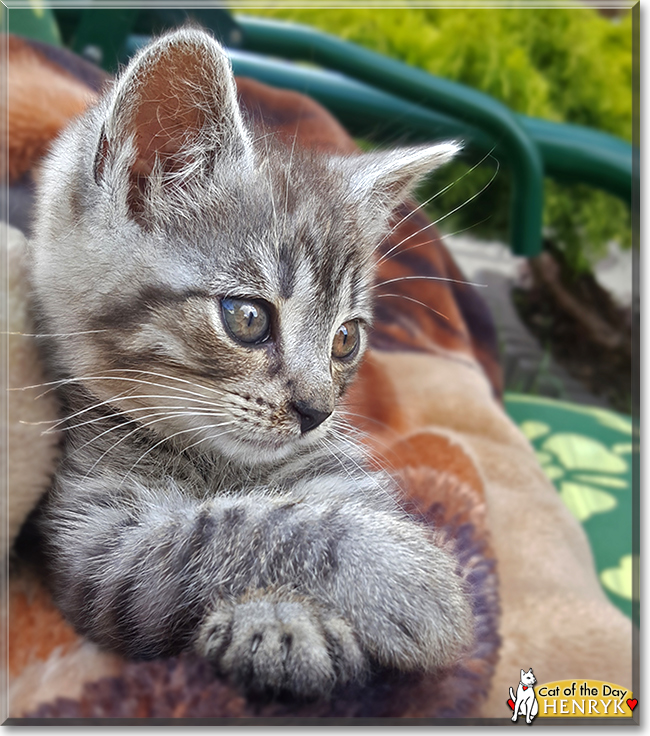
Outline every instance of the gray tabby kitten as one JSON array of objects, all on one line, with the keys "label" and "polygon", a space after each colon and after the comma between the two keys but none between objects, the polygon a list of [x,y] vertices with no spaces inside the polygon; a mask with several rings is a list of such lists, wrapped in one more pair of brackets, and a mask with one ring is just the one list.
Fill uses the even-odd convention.
[{"label": "gray tabby kitten", "polygon": [[448,159],[458,147],[448,144],[354,157],[323,157],[280,146],[263,133],[250,131],[240,114],[230,65],[220,46],[204,32],[185,29],[163,37],[139,53],[103,100],[59,139],[43,169],[31,259],[33,286],[42,329],[53,336],[48,358],[66,411],[65,455],[45,505],[42,522],[56,601],[78,630],[100,644],[132,657],[158,657],[193,648],[246,688],[309,697],[328,694],[337,685],[361,679],[375,666],[427,672],[452,662],[472,639],[471,611],[453,556],[432,544],[431,533],[401,510],[390,476],[369,469],[359,447],[336,430],[336,408],[363,355],[370,321],[375,247],[386,230],[388,217],[422,176]]}]

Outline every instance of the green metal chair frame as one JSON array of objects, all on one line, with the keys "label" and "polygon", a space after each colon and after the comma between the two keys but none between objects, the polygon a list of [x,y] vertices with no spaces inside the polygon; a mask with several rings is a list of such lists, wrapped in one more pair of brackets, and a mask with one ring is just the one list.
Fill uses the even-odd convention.
[{"label": "green metal chair frame", "polygon": [[[433,112],[443,113],[454,119],[461,137],[471,132],[470,142],[484,148],[489,137],[511,162],[516,184],[514,188],[517,204],[513,232],[522,236],[514,238],[515,251],[526,250],[526,234],[535,242],[531,229],[534,220],[541,222],[541,182],[533,183],[530,179],[546,175],[566,181],[584,181],[613,193],[629,203],[632,189],[632,148],[626,141],[580,126],[560,124],[516,114],[489,96],[460,84],[441,79],[417,69],[307,27],[237,15],[236,19],[244,33],[242,48],[295,60],[307,60],[336,71]],[[536,205],[523,201],[532,195]],[[400,115],[399,107],[394,108],[393,117]],[[356,108],[361,115],[364,108],[358,104]],[[351,97],[345,104],[355,102]]]}]

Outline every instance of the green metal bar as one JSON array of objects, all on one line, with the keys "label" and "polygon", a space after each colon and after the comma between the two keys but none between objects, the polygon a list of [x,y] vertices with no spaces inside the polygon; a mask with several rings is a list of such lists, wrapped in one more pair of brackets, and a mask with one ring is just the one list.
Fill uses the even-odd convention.
[{"label": "green metal bar", "polygon": [[[310,95],[333,113],[352,135],[382,141],[424,142],[436,138],[461,138],[468,146],[484,153],[494,148],[495,140],[479,128],[465,124],[450,116],[414,104],[337,73],[315,68],[304,67],[251,53],[228,49],[235,73],[241,76],[249,76],[276,87],[287,88]],[[542,157],[545,175],[565,182],[583,182],[602,189],[630,204],[632,184],[632,148],[630,144],[613,136],[580,126],[563,124],[517,115],[519,122],[538,148]],[[126,46],[127,55],[131,56],[151,39],[147,36],[130,36]]]},{"label": "green metal bar", "polygon": [[61,45],[61,36],[52,10],[46,7],[36,5],[32,8],[7,8],[0,18],[6,19],[7,28],[0,26],[0,32],[7,32],[57,46]]},{"label": "green metal bar", "polygon": [[[437,138],[452,138],[461,139],[481,152],[490,151],[495,144],[494,139],[478,128],[465,124],[450,116],[419,106],[336,73],[294,65],[249,53],[228,50],[236,75],[253,77],[268,84],[305,93],[317,100],[334,114],[353,136],[382,140],[401,140],[405,142],[422,142]],[[584,182],[613,194],[629,204],[632,185],[632,148],[630,144],[613,136],[580,126],[563,124],[517,115],[519,122],[538,148],[542,157],[545,175],[565,182]]]},{"label": "green metal bar", "polygon": [[276,22],[239,15],[235,18],[244,32],[243,48],[271,55],[280,55],[285,58],[309,60],[328,68],[334,69],[377,88],[428,108],[437,110],[456,118],[468,125],[483,129],[496,140],[501,151],[509,159],[514,179],[511,227],[512,248],[515,253],[532,256],[541,252],[542,211],[543,207],[543,164],[537,148],[512,112],[506,107],[487,95],[432,76],[422,71],[304,26]]},{"label": "green metal bar", "polygon": [[571,182],[584,182],[609,192],[620,198],[630,206],[632,193],[632,170],[633,148],[629,143],[611,135],[581,126],[556,123],[520,115],[519,119],[522,126],[529,134],[539,149],[547,175],[562,181]]},{"label": "green metal bar", "polygon": [[72,49],[77,53],[92,61],[113,73],[117,70],[120,51],[135,24],[139,14],[140,9],[119,8],[113,9],[93,8],[80,12],[79,22],[74,32],[72,43]]},{"label": "green metal bar", "polygon": [[237,76],[250,77],[275,87],[289,89],[307,94],[331,111],[352,136],[366,138],[377,141],[423,142],[444,138],[461,140],[483,151],[489,151],[494,145],[494,140],[479,129],[465,124],[449,116],[427,109],[338,74],[316,69],[298,66],[250,53],[228,49],[234,72]]}]

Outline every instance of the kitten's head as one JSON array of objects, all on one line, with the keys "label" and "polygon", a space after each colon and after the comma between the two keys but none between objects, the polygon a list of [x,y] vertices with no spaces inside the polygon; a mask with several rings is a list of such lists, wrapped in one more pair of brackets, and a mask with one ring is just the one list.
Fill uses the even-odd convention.
[{"label": "kitten's head", "polygon": [[137,418],[164,437],[252,462],[277,459],[326,435],[333,425],[331,415],[361,361],[371,320],[375,252],[393,208],[405,198],[420,178],[454,155],[456,143],[350,157],[322,156],[276,142],[266,131],[250,130],[240,114],[230,65],[221,47],[203,31],[181,30],[157,40],[135,58],[104,99],[60,138],[43,170],[36,234],[32,247],[33,283],[48,331],[63,334],[57,354],[59,365],[98,398]]}]

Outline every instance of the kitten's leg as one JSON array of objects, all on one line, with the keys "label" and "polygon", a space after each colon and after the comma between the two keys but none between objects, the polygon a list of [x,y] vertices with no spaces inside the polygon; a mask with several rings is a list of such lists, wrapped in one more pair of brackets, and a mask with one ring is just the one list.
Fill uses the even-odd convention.
[{"label": "kitten's leg", "polygon": [[[296,607],[281,605],[278,601],[293,600],[282,592],[264,592],[261,601],[250,604],[242,600],[215,602],[212,614],[205,619],[198,642],[201,651],[239,679],[273,685],[271,678],[256,675],[267,670],[268,662],[285,662],[278,676],[291,679],[292,672],[305,684],[310,681],[298,673],[312,669],[311,658],[324,647],[341,653],[333,657],[328,676],[321,679],[321,684],[358,678],[366,659],[407,671],[429,671],[450,663],[472,639],[470,612],[451,558],[426,540],[423,530],[414,524],[377,511],[362,516],[358,507],[342,507],[336,511],[322,510],[328,523],[322,526],[317,539],[327,541],[327,564],[320,570],[302,555],[309,549],[298,541],[286,558],[301,578],[297,586],[312,598],[296,600]],[[298,646],[308,630],[314,645]],[[295,648],[285,650],[282,645],[288,640],[296,644]],[[294,507],[288,514],[299,514],[301,509]]]},{"label": "kitten's leg", "polygon": [[430,531],[402,513],[394,500],[387,501],[392,481],[381,472],[364,478],[322,477],[310,480],[299,486],[308,496],[310,505],[322,504],[332,510],[337,498],[345,498],[340,514],[332,513],[327,531],[332,544],[332,558],[335,574],[317,577],[310,588],[318,598],[342,613],[351,624],[363,650],[376,662],[407,671],[420,670],[430,671],[449,664],[471,643],[473,635],[473,621],[466,591],[453,555],[433,543]]},{"label": "kitten's leg", "polygon": [[[258,690],[287,690],[302,696],[326,695],[335,684],[362,679],[367,660],[350,625],[337,610],[313,598],[309,583],[331,574],[332,541],[328,530],[332,508],[313,508],[290,497],[258,493],[199,501],[172,487],[154,492],[143,485],[127,489],[115,478],[89,479],[61,477],[44,510],[43,524],[55,597],[59,605],[80,632],[99,643],[133,658],[171,656],[194,646],[240,683]],[[300,563],[291,555],[298,551]]]},{"label": "kitten's leg", "polygon": [[[330,493],[326,502],[303,486],[300,496],[263,493],[218,497],[199,502],[173,487],[153,492],[143,484],[126,490],[118,479],[58,478],[69,486],[52,494],[46,515],[57,601],[78,628],[96,641],[135,657],[169,656],[195,644],[235,678],[261,687],[285,687],[302,695],[328,691],[333,683],[360,676],[366,658],[405,670],[430,669],[449,663],[471,636],[470,610],[452,557],[429,542],[423,529],[402,516]],[[340,488],[345,482],[339,478],[330,481]],[[308,671],[311,677],[292,675]]]}]

